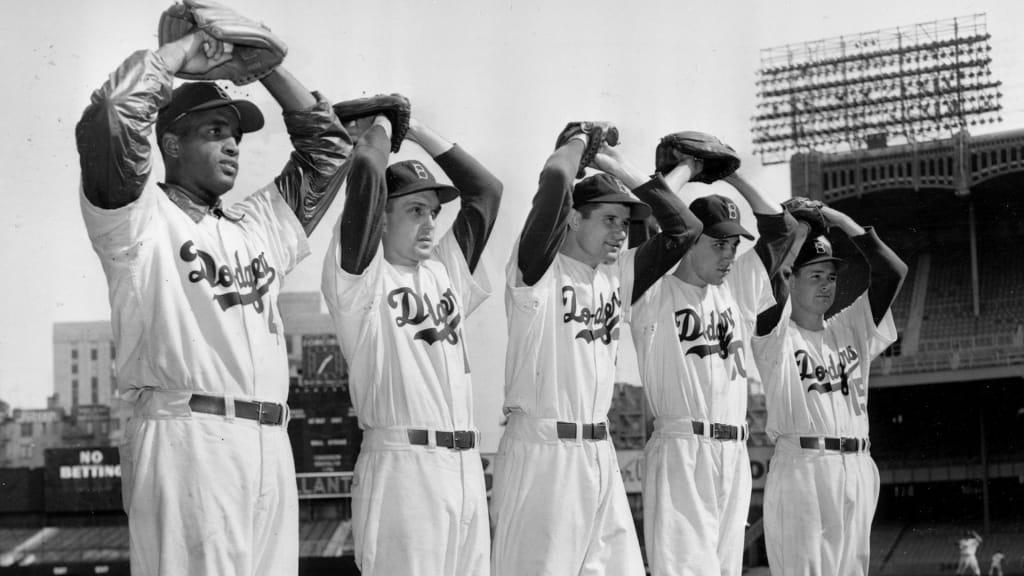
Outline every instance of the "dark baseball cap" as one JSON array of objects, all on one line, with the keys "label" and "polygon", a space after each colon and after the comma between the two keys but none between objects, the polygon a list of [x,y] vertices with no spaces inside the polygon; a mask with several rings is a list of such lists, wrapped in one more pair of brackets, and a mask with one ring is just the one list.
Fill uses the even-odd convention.
[{"label": "dark baseball cap", "polygon": [[630,207],[630,218],[634,220],[642,220],[651,214],[651,210],[648,205],[631,195],[628,188],[619,179],[604,173],[598,173],[576,182],[572,196],[574,209],[587,204],[606,203],[622,204]]},{"label": "dark baseball cap", "polygon": [[824,262],[833,262],[838,269],[842,267],[844,262],[841,258],[834,257],[832,244],[825,235],[813,237],[808,237],[801,248],[794,262],[793,267],[798,268],[812,264]]},{"label": "dark baseball cap", "polygon": [[443,204],[454,200],[459,194],[458,188],[437,182],[427,167],[417,160],[407,160],[395,163],[387,167],[385,176],[389,199],[395,198],[426,190],[436,190],[439,201]]},{"label": "dark baseball cap", "polygon": [[156,127],[157,138],[161,137],[173,123],[188,114],[228,106],[236,111],[239,121],[239,128],[242,133],[250,133],[260,130],[264,125],[264,118],[258,107],[250,101],[232,99],[220,86],[213,82],[188,82],[174,89],[170,102],[158,112]]},{"label": "dark baseball cap", "polygon": [[740,225],[740,212],[738,206],[731,200],[724,196],[713,194],[695,199],[689,206],[690,210],[703,223],[703,234],[719,239],[734,236],[741,236],[750,240],[754,239],[753,235]]}]

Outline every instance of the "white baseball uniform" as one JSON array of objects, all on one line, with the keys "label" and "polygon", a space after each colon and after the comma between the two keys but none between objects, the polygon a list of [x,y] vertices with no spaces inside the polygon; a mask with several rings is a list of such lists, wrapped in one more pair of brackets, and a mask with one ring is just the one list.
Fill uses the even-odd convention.
[{"label": "white baseball uniform", "polygon": [[[669,274],[660,279],[631,307],[629,319],[641,377],[656,428],[645,450],[644,489],[644,530],[648,559],[653,575],[700,574],[741,574],[743,541],[752,481],[746,445],[747,363],[746,347],[757,313],[774,303],[768,273],[753,248],[738,257],[722,285],[695,286]],[[713,425],[735,426],[735,439],[712,439]]]},{"label": "white baseball uniform", "polygon": [[[86,197],[85,186],[105,185],[92,193],[102,196],[118,185],[133,186],[133,182],[107,181],[110,173],[148,176],[150,150],[145,141],[160,104],[169,98],[172,78],[154,52],[136,52],[97,91],[79,126],[79,150],[83,157],[81,210],[94,249],[99,257],[108,281],[120,396],[135,407],[120,449],[124,503],[129,518],[131,571],[138,574],[281,575],[298,574],[298,501],[293,458],[287,432],[288,367],[284,328],[276,304],[284,276],[309,252],[305,230],[276,184],[271,183],[217,217],[209,207],[197,205],[173,186],[163,191],[155,184],[142,186],[136,199],[116,209],[100,209]],[[282,416],[277,424],[262,423],[235,408],[240,400],[274,403]],[[332,125],[340,129],[327,101],[321,100],[307,118],[296,120],[305,134]],[[201,413],[191,403],[202,395],[221,403],[223,414]],[[120,172],[93,160],[107,151]],[[307,153],[325,143],[311,140],[297,149]],[[303,178],[286,168],[281,179]],[[344,154],[333,146],[331,157]]]},{"label": "white baseball uniform", "polygon": [[890,310],[876,326],[867,290],[845,309],[826,320],[823,331],[805,330],[790,319],[792,301],[786,298],[780,321],[768,335],[757,336],[751,341],[766,393],[767,435],[776,444],[765,487],[764,522],[769,563],[773,573],[784,575],[806,574],[867,575],[869,567],[870,527],[879,495],[878,470],[869,453],[868,388],[871,361],[880,354],[898,337]]},{"label": "white baseball uniform", "polygon": [[[767,433],[776,446],[767,478],[764,509],[765,533],[770,566],[781,574],[825,573],[843,575],[869,573],[870,527],[879,493],[878,471],[867,449],[868,429],[867,404],[870,362],[897,338],[891,314],[887,314],[881,325],[875,327],[866,293],[845,310],[828,320],[823,331],[804,330],[789,319],[791,304],[787,302],[781,321],[770,335],[754,338],[755,355],[765,387],[768,418]],[[858,450],[847,452],[827,448],[823,438],[851,438],[861,442]],[[820,448],[806,448],[809,442],[800,438],[818,440]],[[843,391],[844,373],[848,394]]]},{"label": "white baseball uniform", "polygon": [[489,289],[481,267],[474,279],[450,230],[436,247],[433,257],[414,269],[388,264],[380,250],[361,276],[350,275],[339,266],[337,233],[329,250],[324,275],[324,292],[350,372],[350,391],[364,437],[356,465],[353,486],[353,526],[356,560],[363,574],[477,575],[489,573],[487,504],[482,465],[478,449],[454,451],[434,446],[411,446],[405,431],[410,428],[435,431],[474,430],[471,382],[462,327],[467,317],[487,296]]},{"label": "white baseball uniform", "polygon": [[[642,576],[646,571],[614,448],[607,430],[607,417],[612,398],[624,295],[634,291],[620,292],[624,256],[612,263],[592,266],[557,251],[564,241],[579,153],[566,145],[555,151],[545,168],[531,214],[506,269],[505,301],[509,335],[506,359],[504,412],[509,416],[496,461],[491,506],[494,529],[493,571],[495,576],[544,575],[603,575]],[[653,279],[671,267],[698,236],[699,223],[659,175],[633,192],[650,206],[664,232],[625,254],[641,254]],[[630,198],[627,191],[617,190],[611,193]],[[524,240],[528,246],[526,255],[519,254]],[[640,290],[650,280],[636,280]],[[531,271],[527,281],[521,265]]]},{"label": "white baseball uniform", "polygon": [[979,576],[981,572],[976,553],[981,542],[978,538],[972,537],[959,539],[958,544],[960,555],[956,572],[958,575],[971,574],[975,576]]},{"label": "white baseball uniform", "polygon": [[507,268],[506,305],[509,335],[506,363],[506,412],[509,416],[496,463],[492,496],[495,576],[528,574],[547,575],[592,574],[644,575],[643,561],[612,441],[583,440],[581,425],[575,440],[558,439],[556,421],[580,424],[606,423],[611,401],[621,318],[620,264],[600,265],[596,268],[559,253],[541,279],[532,286],[521,285],[516,256],[511,259]]},{"label": "white baseball uniform", "polygon": [[[500,198],[500,184],[458,146],[436,158],[460,190],[463,207],[455,223],[435,246],[429,258],[412,267],[389,263],[377,237],[364,235],[346,213],[374,209],[378,195],[387,194],[384,172],[390,141],[381,129],[363,136],[354,151],[348,196],[324,264],[322,288],[349,368],[350,393],[364,436],[354,473],[352,498],[355,559],[363,575],[486,576],[490,571],[490,542],[485,483],[473,413],[473,392],[463,327],[466,320],[491,292],[484,267],[471,271],[466,252],[480,253],[496,214],[497,204],[486,199]],[[373,256],[358,274],[347,271],[342,256],[354,250],[344,244],[344,238],[357,238],[363,245],[355,249]],[[458,450],[443,446],[442,436],[455,437],[472,434],[474,446]],[[460,246],[459,231],[472,228],[464,246]],[[421,436],[422,444],[414,444],[411,434]],[[359,223],[382,215],[361,216]]]}]

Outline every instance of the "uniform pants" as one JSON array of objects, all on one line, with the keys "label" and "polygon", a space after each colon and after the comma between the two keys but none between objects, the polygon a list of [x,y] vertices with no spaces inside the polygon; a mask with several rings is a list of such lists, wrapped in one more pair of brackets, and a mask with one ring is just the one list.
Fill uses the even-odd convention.
[{"label": "uniform pants", "polygon": [[764,527],[769,564],[773,575],[788,576],[829,574],[839,576],[867,576],[869,568],[870,529],[879,495],[879,477],[877,467],[868,452],[842,452],[800,448],[798,438],[782,437],[777,441],[766,482],[764,502]]},{"label": "uniform pants", "polygon": [[120,449],[124,505],[129,519],[130,573],[140,576],[186,575],[195,576],[286,576],[298,574],[299,530],[297,489],[293,457],[285,426],[260,426],[256,421],[190,412],[187,393],[146,392],[140,395]]},{"label": "uniform pants", "polygon": [[656,419],[656,429],[645,449],[644,492],[644,530],[648,559],[653,576],[737,576],[741,575],[745,528],[748,515],[752,484],[749,460],[745,442],[732,440],[715,440],[693,434],[688,421],[683,421],[685,426],[662,427]]},{"label": "uniform pants", "polygon": [[493,571],[494,576],[645,576],[640,547],[613,446],[611,440],[558,439],[555,421],[535,419],[521,414],[512,414],[502,438],[496,463],[491,506],[494,527]]},{"label": "uniform pants", "polygon": [[476,449],[458,451],[436,446],[411,446],[405,429],[372,429],[365,432],[353,479],[352,495],[355,560],[363,576],[485,576],[489,575],[490,547],[485,484],[480,456]]}]

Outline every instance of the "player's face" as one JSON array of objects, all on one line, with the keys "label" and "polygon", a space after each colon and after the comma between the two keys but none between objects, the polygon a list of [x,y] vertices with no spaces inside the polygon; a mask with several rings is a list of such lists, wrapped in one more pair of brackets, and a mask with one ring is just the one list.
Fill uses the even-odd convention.
[{"label": "player's face", "polygon": [[834,303],[836,292],[837,271],[834,262],[822,262],[808,265],[797,269],[793,275],[790,290],[794,309],[798,309],[816,315],[823,316]]},{"label": "player's face", "polygon": [[180,168],[177,178],[177,183],[211,201],[228,192],[234,185],[239,169],[239,149],[238,144],[241,137],[237,115],[228,106],[211,110],[195,113],[195,117],[190,119],[192,127],[178,139]]},{"label": "player's face", "polygon": [[587,217],[581,214],[577,231],[579,247],[583,253],[586,262],[593,265],[602,264],[609,264],[616,261],[625,246],[628,234],[630,210],[627,206],[620,204],[603,203],[596,206]]},{"label": "player's face", "polygon": [[719,285],[723,283],[735,260],[740,240],[740,236],[733,236],[722,238],[717,238],[702,234],[688,254],[689,262],[695,275],[703,285]]},{"label": "player's face", "polygon": [[382,242],[384,256],[387,261],[393,264],[408,266],[414,266],[429,258],[434,247],[436,225],[441,205],[435,190],[427,190],[399,197],[390,201],[384,217],[384,232]]}]

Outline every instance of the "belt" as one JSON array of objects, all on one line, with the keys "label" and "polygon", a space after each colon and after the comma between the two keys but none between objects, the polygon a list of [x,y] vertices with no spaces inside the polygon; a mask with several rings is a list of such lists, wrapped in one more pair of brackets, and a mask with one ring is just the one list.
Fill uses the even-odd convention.
[{"label": "belt", "polygon": [[745,426],[739,426],[716,423],[710,424],[708,433],[705,433],[706,425],[703,421],[691,421],[692,429],[694,435],[707,436],[715,440],[737,440],[742,441],[746,439],[747,433]]},{"label": "belt", "polygon": [[[457,450],[468,450],[476,447],[476,431],[435,431],[436,446]],[[429,445],[429,440],[430,434],[428,430],[422,429],[408,429],[407,433],[409,444],[425,446]]]},{"label": "belt", "polygon": [[847,453],[867,451],[870,447],[870,442],[867,438],[843,437],[800,437],[799,439],[801,448],[808,449],[822,449],[822,444],[825,450]]},{"label": "belt", "polygon": [[[284,405],[274,403],[254,401],[249,401],[234,399],[234,413],[236,417],[257,421],[263,425],[283,425],[286,412]],[[227,415],[225,397],[192,394],[189,400],[189,406],[192,411],[220,415]]]},{"label": "belt", "polygon": [[577,426],[582,426],[580,437],[585,440],[605,440],[608,436],[607,423],[584,424],[580,425],[573,422],[569,422],[557,421],[556,426],[557,434],[559,439],[577,439]]}]

